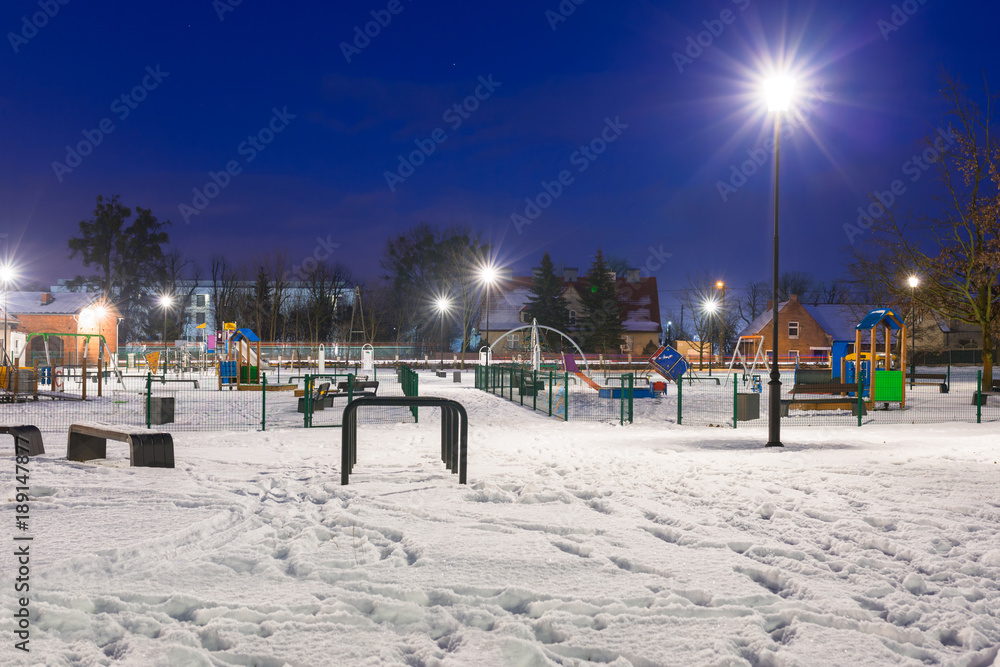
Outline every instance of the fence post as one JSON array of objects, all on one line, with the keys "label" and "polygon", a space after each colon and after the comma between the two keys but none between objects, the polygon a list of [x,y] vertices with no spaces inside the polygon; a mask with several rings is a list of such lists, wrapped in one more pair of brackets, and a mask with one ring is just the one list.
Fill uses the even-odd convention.
[{"label": "fence post", "polygon": [[266,432],[266,403],[267,385],[266,372],[261,372],[262,388],[262,407],[261,430]]},{"label": "fence post", "polygon": [[677,383],[677,424],[682,426],[682,399],[683,379],[683,375]]},{"label": "fence post", "polygon": [[304,424],[304,428],[310,428],[310,423],[311,397],[312,390],[311,385],[312,384],[310,375],[306,374],[304,378],[304,409],[303,414]]},{"label": "fence post", "polygon": [[553,376],[554,372],[550,369],[549,373],[548,392],[548,416],[551,417],[552,415],[552,409],[554,388],[553,383]]},{"label": "fence post", "polygon": [[537,376],[538,372],[533,369],[533,388],[532,392],[533,398],[533,411],[537,409]]},{"label": "fence post", "polygon": [[977,413],[977,424],[981,424],[982,410],[982,401],[983,397],[982,392],[982,370],[977,370],[977,391],[976,395]]},{"label": "fence post", "polygon": [[146,423],[147,429],[151,429],[151,394],[152,376],[151,372],[147,372],[146,393]]},{"label": "fence post", "polygon": [[863,396],[863,391],[862,376],[860,370],[860,359],[857,363],[858,395],[858,404],[857,409],[858,427],[862,426]]},{"label": "fence post", "polygon": [[634,373],[629,373],[629,380],[628,421],[631,425],[634,421],[634,380],[635,378]]},{"label": "fence post", "polygon": [[734,383],[734,390],[733,395],[734,399],[733,406],[733,423],[734,429],[738,429],[738,385],[736,381],[735,377],[733,377]]},{"label": "fence post", "polygon": [[564,406],[564,421],[568,421],[570,400],[569,381],[569,373],[565,371],[564,384],[565,391],[564,392],[565,397]]}]

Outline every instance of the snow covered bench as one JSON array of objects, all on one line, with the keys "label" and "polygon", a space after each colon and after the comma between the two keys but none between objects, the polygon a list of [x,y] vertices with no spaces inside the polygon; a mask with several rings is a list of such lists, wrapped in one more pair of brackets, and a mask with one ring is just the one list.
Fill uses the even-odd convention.
[{"label": "snow covered bench", "polygon": [[15,455],[20,455],[35,456],[45,453],[41,434],[38,428],[34,426],[24,425],[19,426],[0,426],[0,433],[6,433],[14,437],[15,445]]},{"label": "snow covered bench", "polygon": [[128,443],[130,448],[130,465],[134,467],[153,467],[174,468],[174,456],[172,436],[170,434],[150,431],[133,427],[119,426],[94,422],[71,424],[68,435],[67,460],[82,461],[107,458],[107,439]]}]

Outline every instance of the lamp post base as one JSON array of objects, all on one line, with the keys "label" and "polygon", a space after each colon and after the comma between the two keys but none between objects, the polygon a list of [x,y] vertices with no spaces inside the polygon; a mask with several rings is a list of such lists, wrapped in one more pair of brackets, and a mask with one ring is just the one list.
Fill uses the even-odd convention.
[{"label": "lamp post base", "polygon": [[784,447],[780,440],[780,426],[781,406],[780,402],[781,388],[780,374],[776,372],[772,371],[770,380],[768,384],[769,390],[769,428],[767,448],[776,447]]}]

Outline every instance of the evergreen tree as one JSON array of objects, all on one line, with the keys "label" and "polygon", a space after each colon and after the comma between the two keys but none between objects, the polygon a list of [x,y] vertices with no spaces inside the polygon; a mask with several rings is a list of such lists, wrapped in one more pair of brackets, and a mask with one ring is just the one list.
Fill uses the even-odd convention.
[{"label": "evergreen tree", "polygon": [[586,288],[581,295],[581,300],[584,310],[584,326],[583,337],[585,346],[591,351],[606,353],[619,353],[624,335],[623,314],[618,297],[614,278],[601,250],[598,249],[593,263],[588,272]]},{"label": "evergreen tree", "polygon": [[[539,325],[549,326],[567,334],[569,327],[569,310],[567,300],[562,296],[563,288],[562,280],[556,276],[554,265],[547,251],[543,256],[539,266],[535,269],[527,305],[529,319],[536,319]],[[542,329],[541,334],[546,341],[555,342],[561,348],[561,338]]]}]

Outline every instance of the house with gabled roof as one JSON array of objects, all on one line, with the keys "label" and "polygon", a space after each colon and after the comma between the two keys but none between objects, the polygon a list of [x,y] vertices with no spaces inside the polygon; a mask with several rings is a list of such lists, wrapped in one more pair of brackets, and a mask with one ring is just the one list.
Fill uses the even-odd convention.
[{"label": "house with gabled roof", "polygon": [[[116,354],[118,345],[117,332],[120,313],[113,305],[106,303],[100,292],[11,292],[7,295],[8,311],[20,321],[18,332],[27,335],[34,333],[63,334],[101,334],[107,342],[109,353]],[[56,336],[44,338],[40,336],[32,336],[21,362],[25,366],[44,365],[78,365],[85,355],[89,364],[96,364],[99,348],[97,336],[86,341],[82,336]]]}]

